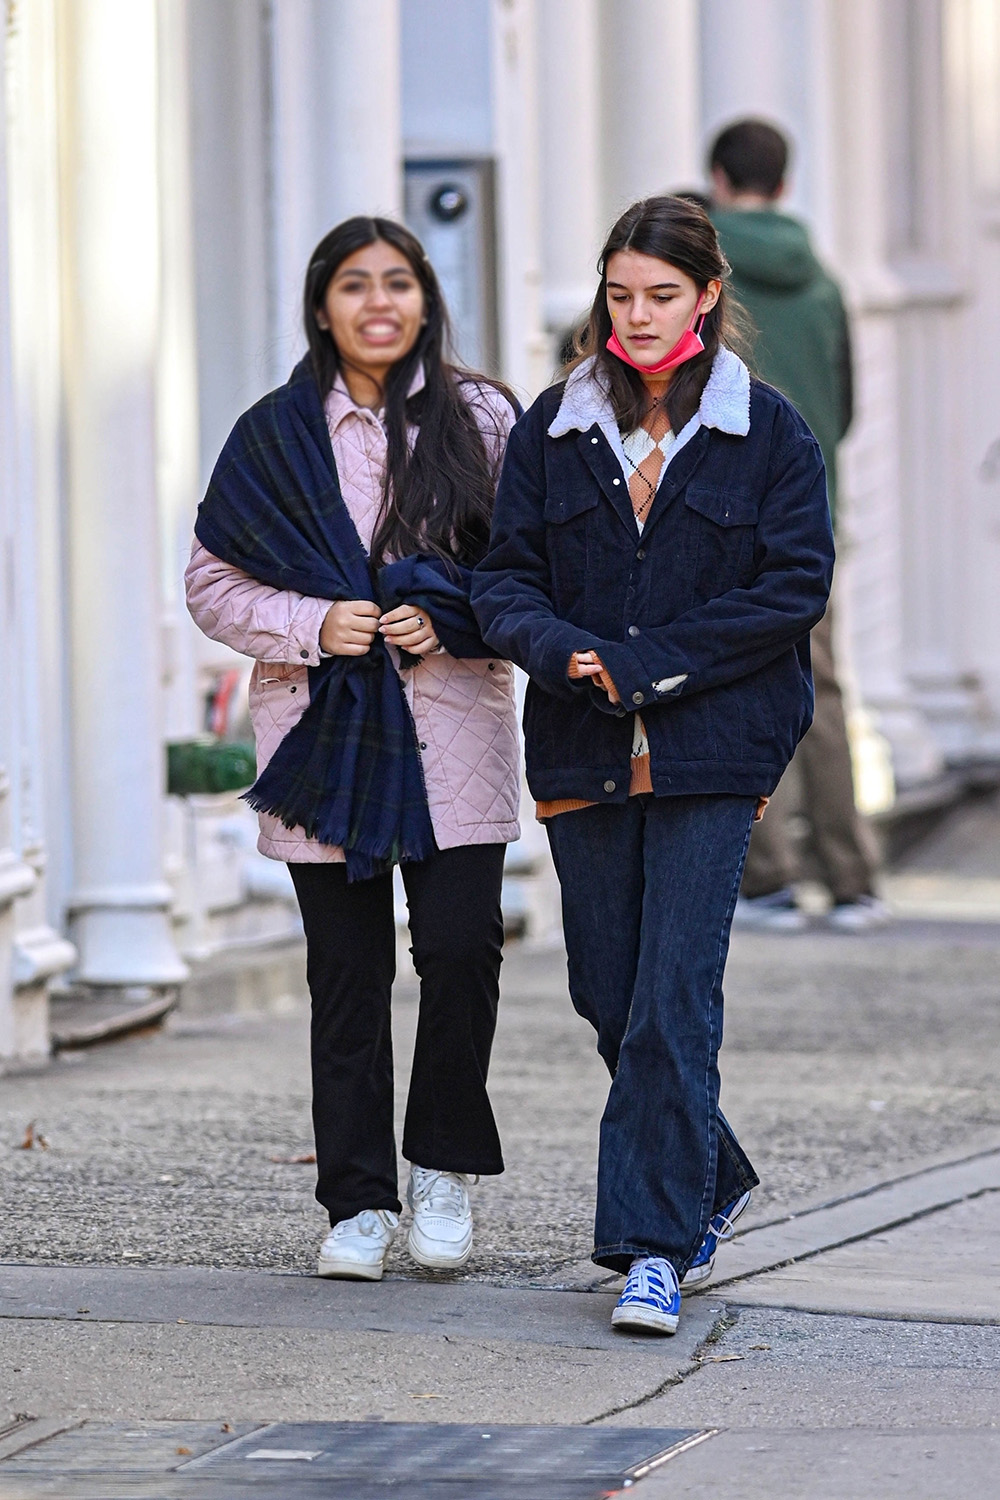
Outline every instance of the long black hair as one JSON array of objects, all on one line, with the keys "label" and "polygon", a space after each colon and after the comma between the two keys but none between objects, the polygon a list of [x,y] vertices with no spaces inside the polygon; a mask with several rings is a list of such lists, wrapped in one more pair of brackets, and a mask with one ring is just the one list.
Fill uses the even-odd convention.
[{"label": "long black hair", "polygon": [[[304,292],[304,323],[315,377],[324,400],[341,370],[341,357],[331,334],[316,323],[330,282],[343,260],[363,248],[381,240],[399,251],[411,268],[424,294],[424,320],[413,348],[388,370],[383,393],[388,449],[383,501],[371,548],[373,561],[428,552],[472,565],[482,557],[487,546],[502,444],[499,435],[491,456],[472,407],[496,422],[482,387],[493,386],[517,409],[513,395],[501,384],[459,366],[454,360],[449,318],[436,275],[418,239],[402,225],[386,218],[355,216],[334,227],[316,247],[307,270]],[[425,385],[411,397],[408,393],[422,365]],[[411,450],[408,426],[419,430]]]},{"label": "long black hair", "polygon": [[632,250],[672,264],[692,278],[703,293],[711,279],[723,282],[718,300],[705,317],[701,332],[705,351],[676,368],[663,404],[676,434],[696,412],[719,345],[742,348],[746,343],[740,312],[724,284],[730,271],[713,225],[704,209],[685,197],[661,196],[639,201],[629,207],[612,227],[598,260],[600,282],[587,323],[576,343],[574,365],[592,353],[608,391],[621,431],[634,431],[648,412],[650,398],[641,375],[605,348],[613,326],[607,303],[607,268],[610,258],[619,251]]}]

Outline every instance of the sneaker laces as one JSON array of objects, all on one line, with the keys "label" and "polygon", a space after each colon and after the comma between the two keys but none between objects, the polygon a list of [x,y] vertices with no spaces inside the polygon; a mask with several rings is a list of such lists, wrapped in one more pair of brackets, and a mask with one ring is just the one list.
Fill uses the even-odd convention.
[{"label": "sneaker laces", "polygon": [[676,1276],[669,1262],[660,1257],[647,1257],[634,1261],[629,1271],[623,1297],[669,1304],[677,1290]]},{"label": "sneaker laces", "polygon": [[[383,1234],[387,1228],[396,1229],[399,1217],[390,1211],[363,1210],[351,1219],[341,1221],[333,1227],[333,1233],[338,1237],[358,1233],[369,1237]],[[381,1218],[384,1212],[386,1219]]]},{"label": "sneaker laces", "polygon": [[[412,1195],[414,1209],[418,1204],[431,1212],[443,1212],[454,1211],[463,1216],[468,1210],[468,1197],[467,1186],[470,1180],[466,1175],[425,1168],[414,1165],[411,1169]],[[479,1180],[477,1175],[473,1181]]]},{"label": "sneaker laces", "polygon": [[731,1240],[736,1232],[734,1223],[725,1213],[721,1212],[713,1217],[710,1230],[717,1242],[725,1242]]},{"label": "sneaker laces", "polygon": [[719,1242],[724,1242],[732,1239],[736,1233],[735,1222],[742,1214],[748,1206],[750,1194],[746,1192],[730,1204],[726,1210],[721,1210],[710,1220],[709,1233]]}]

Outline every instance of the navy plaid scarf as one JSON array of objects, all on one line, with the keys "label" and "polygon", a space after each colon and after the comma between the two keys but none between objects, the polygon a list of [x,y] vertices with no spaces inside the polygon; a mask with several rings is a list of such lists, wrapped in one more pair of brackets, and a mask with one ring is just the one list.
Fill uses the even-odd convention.
[{"label": "navy plaid scarf", "polygon": [[[382,637],[377,635],[370,651],[361,658],[334,656],[309,669],[310,704],[245,797],[253,809],[274,815],[289,827],[302,826],[308,836],[345,849],[348,880],[369,878],[390,869],[395,862],[428,858],[435,848],[413,721]],[[301,361],[287,384],[268,394],[239,419],[218,460],[196,520],[195,535],[211,553],[268,585],[332,601],[376,598],[369,560],[343,500],[319,390],[308,360]]]}]

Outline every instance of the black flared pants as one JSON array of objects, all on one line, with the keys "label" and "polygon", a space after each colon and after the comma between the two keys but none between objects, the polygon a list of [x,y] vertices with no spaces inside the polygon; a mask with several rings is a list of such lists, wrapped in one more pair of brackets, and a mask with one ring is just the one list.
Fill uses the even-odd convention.
[{"label": "black flared pants", "polygon": [[[289,864],[302,915],[307,944],[307,974],[312,1006],[311,1043],[314,1123],[318,1171],[317,1197],[334,1223],[370,1208],[400,1211],[393,1118],[393,1067],[390,1008],[395,966],[395,932],[391,875],[348,883],[344,864]],[[484,844],[439,851],[426,860],[401,866],[408,903],[413,957],[420,984],[419,1014],[403,1135],[403,1155],[408,1161],[440,1170],[489,1175],[504,1171],[500,1143],[486,1085],[497,1012],[503,931],[500,902],[505,845]]]}]

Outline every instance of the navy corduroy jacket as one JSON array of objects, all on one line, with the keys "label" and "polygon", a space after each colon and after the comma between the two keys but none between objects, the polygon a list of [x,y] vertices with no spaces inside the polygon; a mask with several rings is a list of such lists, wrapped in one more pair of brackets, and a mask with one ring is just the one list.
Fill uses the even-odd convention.
[{"label": "navy corduroy jacket", "polygon": [[[472,602],[487,644],[529,673],[525,708],[526,766],[530,791],[539,800],[573,798],[620,803],[628,797],[634,712],[640,711],[648,737],[653,791],[659,796],[701,793],[768,795],[773,791],[813,713],[808,633],[824,614],[832,576],[834,551],[821,454],[809,429],[784,396],[750,377],[741,361],[724,349],[716,357],[700,410],[680,435],[680,445],[668,462],[641,536],[634,520],[611,406],[587,365],[541,395],[512,430],[499,486],[489,551],[473,577]],[[618,707],[591,682],[571,682],[566,673],[573,651],[596,649],[622,696]]]}]

